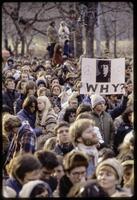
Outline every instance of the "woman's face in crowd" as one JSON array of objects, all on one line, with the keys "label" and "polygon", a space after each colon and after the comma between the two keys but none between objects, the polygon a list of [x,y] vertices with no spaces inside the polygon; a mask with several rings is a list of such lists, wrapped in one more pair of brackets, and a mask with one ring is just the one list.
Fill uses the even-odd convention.
[{"label": "woman's face in crowd", "polygon": [[60,93],[61,92],[59,87],[54,87],[52,92],[53,94],[58,96]]},{"label": "woman's face in crowd", "polygon": [[118,182],[118,180],[116,178],[116,173],[112,168],[108,166],[105,166],[101,168],[100,169],[97,175],[97,179],[101,187],[102,187],[106,190],[108,190],[116,187],[116,185]]},{"label": "woman's face in crowd", "polygon": [[37,100],[37,104],[38,108],[39,111],[43,111],[45,108],[45,103],[41,100]]},{"label": "woman's face in crowd", "polygon": [[129,167],[125,167],[124,172],[123,178],[123,182],[124,186],[130,179],[132,174],[132,167],[130,165]]},{"label": "woman's face in crowd", "polygon": [[34,89],[29,89],[28,94],[31,95],[35,95],[36,89],[37,88],[32,88]]},{"label": "woman's face in crowd", "polygon": [[57,179],[59,181],[64,174],[64,170],[62,165],[58,165],[58,166],[54,168],[54,175]]}]

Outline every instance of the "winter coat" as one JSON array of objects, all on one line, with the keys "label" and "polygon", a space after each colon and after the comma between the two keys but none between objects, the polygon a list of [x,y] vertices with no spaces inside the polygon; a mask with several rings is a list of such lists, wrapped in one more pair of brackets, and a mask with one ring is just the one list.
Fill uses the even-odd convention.
[{"label": "winter coat", "polygon": [[58,106],[61,110],[61,98],[57,96],[54,95],[50,97],[50,100],[54,108],[55,105],[56,106]]},{"label": "winter coat", "polygon": [[108,112],[111,116],[113,120],[117,117],[123,113],[127,106],[128,98],[127,96],[123,96],[122,99],[121,104],[116,107],[112,110],[108,111]]},{"label": "winter coat", "polygon": [[63,51],[63,55],[68,56],[66,57],[70,57],[72,54],[73,53],[72,48],[70,45],[71,44],[68,44],[65,40]]},{"label": "winter coat", "polygon": [[3,106],[4,104],[10,107],[11,109],[12,114],[14,114],[14,103],[19,96],[19,93],[17,91],[13,90],[11,90],[7,89],[6,91],[2,93],[2,102]]},{"label": "winter coat", "polygon": [[48,42],[51,43],[57,43],[58,41],[58,34],[56,28],[50,25],[49,25],[47,29]]},{"label": "winter coat", "polygon": [[59,145],[61,144],[56,144],[53,150],[53,152],[54,152],[58,155],[64,156],[64,155],[74,149],[74,147],[71,143],[69,144],[66,145],[66,144]]},{"label": "winter coat", "polygon": [[52,64],[55,65],[59,64],[59,65],[63,64],[62,50],[62,47],[57,43],[54,48],[53,59],[52,60]]},{"label": "winter coat", "polygon": [[92,118],[95,122],[95,125],[99,128],[104,141],[106,145],[109,145],[107,146],[111,147],[113,146],[113,142],[114,138],[115,130],[113,121],[111,117],[107,112],[103,111],[101,115],[100,116],[96,113],[94,112],[96,111],[93,111],[91,112]]},{"label": "winter coat", "polygon": [[59,189],[59,196],[62,197],[67,197],[67,195],[72,187],[73,185],[73,184],[70,180],[65,174],[64,176],[62,176],[61,180],[60,178]]},{"label": "winter coat", "polygon": [[114,141],[114,148],[116,153],[118,153],[118,149],[119,145],[123,142],[124,138],[127,134],[128,133],[132,130],[133,130],[133,126],[131,124],[127,123],[125,123],[123,122],[119,127],[117,130],[117,133],[115,134]]},{"label": "winter coat", "polygon": [[40,148],[40,146],[43,146],[47,139],[51,137],[55,136],[54,131],[54,129],[57,123],[57,117],[53,109],[50,109],[50,110],[45,118],[45,121],[43,125],[41,125],[41,123],[43,115],[42,115],[39,113],[37,113],[36,124],[36,125],[38,128],[42,128],[42,129],[44,133],[40,136],[38,138],[38,148]]},{"label": "winter coat", "polygon": [[34,131],[36,134],[36,136],[38,136],[42,134],[42,128],[39,128],[35,127],[36,115],[36,113],[31,113],[24,109],[21,109],[17,114],[17,115],[21,120],[22,121],[28,121],[31,127]]},{"label": "winter coat", "polygon": [[22,103],[23,105],[24,100],[26,97],[27,96],[21,93],[20,95],[14,103],[14,110],[15,114],[19,112],[22,108]]},{"label": "winter coat", "polygon": [[62,44],[64,44],[65,40],[69,40],[69,36],[70,32],[67,26],[62,26],[60,25],[58,32],[61,45]]},{"label": "winter coat", "polygon": [[22,185],[14,178],[12,177],[6,180],[6,186],[8,186],[14,190],[16,192],[17,196],[15,197],[19,197],[19,192],[21,191],[22,187]]},{"label": "winter coat", "polygon": [[22,125],[19,129],[18,133],[14,135],[10,144],[8,151],[6,160],[4,166],[6,166],[11,160],[12,159],[19,153],[34,153],[36,149],[36,138],[35,131],[34,133],[28,122],[24,121],[23,123],[22,121]]}]

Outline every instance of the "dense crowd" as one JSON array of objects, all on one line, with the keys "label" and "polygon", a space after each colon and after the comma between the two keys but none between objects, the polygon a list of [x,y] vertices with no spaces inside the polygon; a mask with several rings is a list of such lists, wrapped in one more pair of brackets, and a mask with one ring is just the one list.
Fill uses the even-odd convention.
[{"label": "dense crowd", "polygon": [[57,32],[55,22],[51,22],[47,29],[48,43],[47,50],[49,54],[48,58],[25,55],[23,56],[10,54],[6,49],[2,51],[2,139],[3,146],[2,157],[3,196],[11,198],[14,197],[30,198],[43,197],[130,197],[134,195],[134,129],[133,124],[134,120],[133,103],[133,66],[132,59],[127,59],[125,69],[125,84],[123,94],[100,95],[98,94],[81,94],[80,89],[82,85],[81,78],[81,58],[74,58],[73,51],[70,40],[70,33],[66,23],[62,21]]}]

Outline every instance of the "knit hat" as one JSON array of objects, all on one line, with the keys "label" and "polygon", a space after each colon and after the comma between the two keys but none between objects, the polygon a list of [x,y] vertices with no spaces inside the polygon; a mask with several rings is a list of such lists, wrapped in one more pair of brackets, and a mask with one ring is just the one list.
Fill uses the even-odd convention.
[{"label": "knit hat", "polygon": [[97,104],[102,103],[106,104],[105,103],[105,100],[102,96],[98,95],[94,94],[96,95],[91,95],[91,104],[93,109]]},{"label": "knit hat", "polygon": [[41,69],[43,69],[45,72],[45,67],[42,65],[37,65],[35,69],[35,72],[37,72]]},{"label": "knit hat", "polygon": [[88,160],[87,156],[83,153],[81,151],[77,150],[73,149],[75,150],[73,150],[66,154],[63,160],[64,169],[67,170],[71,170],[77,167],[84,166],[87,168],[88,166]]},{"label": "knit hat", "polygon": [[129,165],[133,166],[134,164],[134,160],[124,160],[126,161],[122,162],[122,165],[123,167]]},{"label": "knit hat", "polygon": [[41,184],[46,188],[44,189],[48,189],[47,190],[50,198],[52,193],[50,186],[45,182],[41,180],[32,180],[34,181],[30,181],[23,185],[23,186],[19,194],[19,197],[24,198],[29,198],[34,188],[40,184]]},{"label": "knit hat", "polygon": [[119,184],[120,184],[122,179],[123,173],[123,167],[120,162],[120,161],[115,158],[109,158],[99,163],[96,168],[96,177],[102,167],[105,166],[109,166],[114,169],[118,177]]},{"label": "knit hat", "polygon": [[51,87],[51,92],[53,92],[54,87],[58,87],[60,90],[60,94],[62,91],[62,89],[60,85],[58,84],[53,84],[52,89]]},{"label": "knit hat", "polygon": [[36,85],[39,86],[40,84],[44,84],[45,87],[47,87],[46,81],[43,79],[37,79],[36,81]]}]

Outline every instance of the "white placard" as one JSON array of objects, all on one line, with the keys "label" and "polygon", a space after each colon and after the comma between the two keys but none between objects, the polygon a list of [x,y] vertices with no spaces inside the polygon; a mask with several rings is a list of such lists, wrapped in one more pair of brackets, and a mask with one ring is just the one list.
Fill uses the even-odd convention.
[{"label": "white placard", "polygon": [[122,94],[123,92],[123,87],[125,83],[125,58],[106,59],[82,58],[82,68],[81,66],[82,74],[81,72],[82,76],[81,75],[82,86],[80,92],[82,94],[88,94],[86,93],[95,94],[93,93],[100,94]]}]

